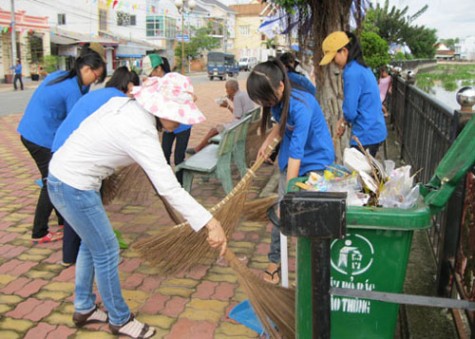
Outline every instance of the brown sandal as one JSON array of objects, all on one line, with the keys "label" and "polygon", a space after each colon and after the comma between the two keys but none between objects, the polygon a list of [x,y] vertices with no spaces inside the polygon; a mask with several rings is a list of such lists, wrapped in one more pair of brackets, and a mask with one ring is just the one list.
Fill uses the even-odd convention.
[{"label": "brown sandal", "polygon": [[132,338],[140,339],[144,339],[152,337],[156,333],[156,329],[146,324],[139,321],[135,318],[134,314],[131,314],[129,320],[125,324],[121,325],[113,325],[109,323],[109,327],[111,331],[114,335],[124,335],[128,336]]},{"label": "brown sandal", "polygon": [[108,322],[108,315],[97,307],[97,304],[94,309],[88,313],[84,314],[76,312],[74,312],[73,317],[73,321],[75,325],[75,326],[79,328],[89,324],[96,323],[104,323]]}]

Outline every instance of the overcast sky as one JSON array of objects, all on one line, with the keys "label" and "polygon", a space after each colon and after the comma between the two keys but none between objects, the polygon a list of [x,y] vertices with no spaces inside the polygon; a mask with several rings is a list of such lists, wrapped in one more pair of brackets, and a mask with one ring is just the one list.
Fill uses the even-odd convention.
[{"label": "overcast sky", "polygon": [[[390,7],[395,6],[401,9],[408,5],[409,9],[408,14],[413,14],[427,4],[429,5],[428,10],[417,19],[414,23],[418,25],[424,25],[427,27],[436,29],[438,38],[462,38],[471,35],[475,35],[475,0],[390,0]],[[249,0],[219,0],[225,4],[242,3],[249,3]],[[370,0],[374,4],[379,3],[384,5],[384,0]]]},{"label": "overcast sky", "polygon": [[[427,11],[420,16],[414,23],[418,25],[423,25],[427,27],[436,29],[438,38],[463,38],[470,35],[475,35],[475,1],[471,0],[389,0],[390,7],[395,6],[401,9],[406,6],[410,7],[408,12],[411,16],[426,4],[430,5]],[[384,4],[384,0],[372,0],[373,3],[377,3]]]}]

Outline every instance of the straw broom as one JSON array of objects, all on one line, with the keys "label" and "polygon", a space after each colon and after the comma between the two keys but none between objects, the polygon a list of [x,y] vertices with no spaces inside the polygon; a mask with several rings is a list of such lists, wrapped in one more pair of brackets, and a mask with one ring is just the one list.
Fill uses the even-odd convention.
[{"label": "straw broom", "polygon": [[[207,243],[207,233],[205,229],[196,232],[189,227],[188,223],[182,223],[173,227],[164,229],[158,235],[137,242],[133,247],[139,254],[143,258],[153,264],[159,269],[161,274],[169,275],[188,270],[193,266],[200,263],[204,264],[208,264],[217,259],[218,252],[209,247]],[[265,160],[271,153],[279,140],[275,138],[272,143],[266,150],[265,157],[259,157],[254,164],[240,181],[226,197],[216,205],[209,210],[221,224],[227,237],[231,235],[242,214],[246,197],[247,191],[256,172]]]},{"label": "straw broom", "polygon": [[239,282],[266,331],[273,338],[295,338],[295,290],[286,288],[266,282],[245,266],[228,247],[225,253],[225,257],[231,267],[235,272],[238,278]]},{"label": "straw broom", "polygon": [[184,222],[184,219],[169,205],[168,201],[155,191],[154,187],[143,169],[137,164],[135,163],[123,168],[113,175],[104,180],[101,188],[102,198],[104,205],[108,204],[114,200],[129,201],[139,204],[149,202],[152,198],[157,196],[161,201],[170,217],[175,224],[179,224]]}]

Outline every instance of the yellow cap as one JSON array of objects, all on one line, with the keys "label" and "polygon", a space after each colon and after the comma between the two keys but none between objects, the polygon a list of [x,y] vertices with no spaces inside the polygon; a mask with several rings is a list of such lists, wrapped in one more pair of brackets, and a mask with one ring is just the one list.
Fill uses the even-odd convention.
[{"label": "yellow cap", "polygon": [[337,31],[330,34],[325,38],[322,44],[322,48],[324,53],[324,57],[322,59],[320,63],[321,66],[329,64],[334,58],[338,50],[347,45],[350,41],[348,37],[345,32],[341,31]]}]

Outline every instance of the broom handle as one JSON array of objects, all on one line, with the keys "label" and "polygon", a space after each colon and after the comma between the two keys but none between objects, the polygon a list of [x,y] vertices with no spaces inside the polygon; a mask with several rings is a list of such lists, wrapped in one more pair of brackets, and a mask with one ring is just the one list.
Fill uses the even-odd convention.
[{"label": "broom handle", "polygon": [[267,146],[263,157],[258,157],[252,167],[248,169],[248,170],[244,176],[236,185],[231,192],[226,195],[220,202],[211,208],[210,212],[214,212],[220,208],[225,204],[241,190],[242,186],[246,184],[251,177],[255,177],[255,173],[261,166],[265,160],[270,156],[277,145],[280,141],[280,138],[274,138],[271,143]]}]

